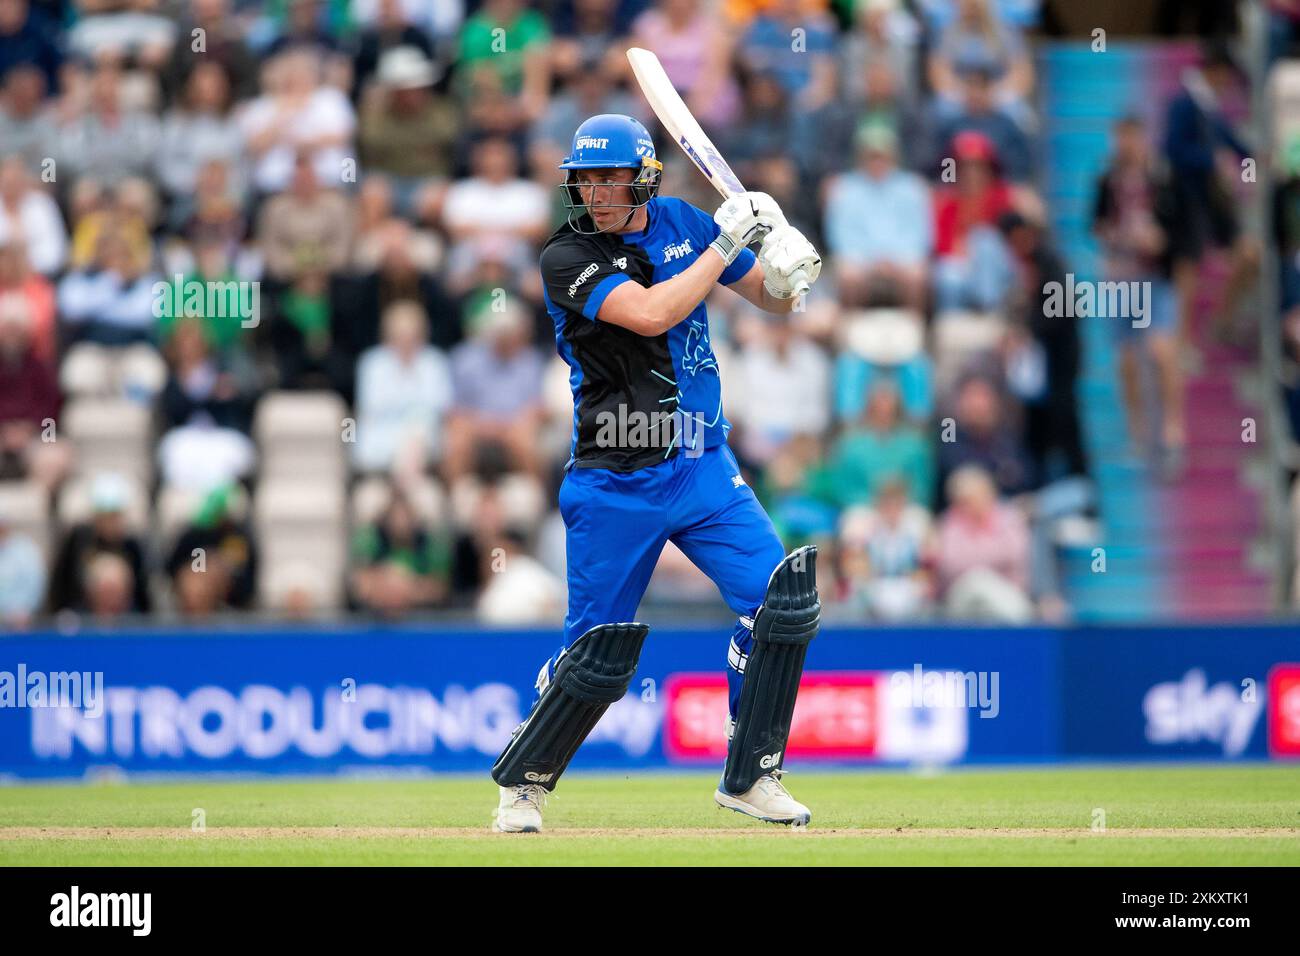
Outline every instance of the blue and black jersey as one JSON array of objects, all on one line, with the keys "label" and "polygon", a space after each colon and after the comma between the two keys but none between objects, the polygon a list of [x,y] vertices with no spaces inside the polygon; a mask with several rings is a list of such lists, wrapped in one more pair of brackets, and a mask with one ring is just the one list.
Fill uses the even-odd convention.
[{"label": "blue and black jersey", "polygon": [[[575,406],[570,465],[629,472],[661,462],[685,451],[697,454],[725,442],[730,426],[723,415],[719,374],[709,336],[707,312],[703,303],[666,333],[651,338],[599,320],[596,315],[608,294],[622,282],[635,281],[648,288],[686,270],[721,231],[710,215],[676,197],[655,197],[647,203],[648,222],[641,232],[585,235],[564,223],[547,240],[539,256],[546,304],[554,321],[558,352],[568,365]],[[746,249],[720,276],[719,283],[732,284],[750,271],[756,256]],[[592,228],[590,218],[583,217],[583,228]]]}]

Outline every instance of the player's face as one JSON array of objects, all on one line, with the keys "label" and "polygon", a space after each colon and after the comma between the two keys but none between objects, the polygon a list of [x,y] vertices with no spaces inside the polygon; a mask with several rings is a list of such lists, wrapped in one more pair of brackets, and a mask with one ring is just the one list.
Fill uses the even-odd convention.
[{"label": "player's face", "polygon": [[629,185],[635,176],[635,170],[628,168],[578,170],[575,181],[582,200],[597,227],[603,229],[627,218],[629,207],[635,202]]}]

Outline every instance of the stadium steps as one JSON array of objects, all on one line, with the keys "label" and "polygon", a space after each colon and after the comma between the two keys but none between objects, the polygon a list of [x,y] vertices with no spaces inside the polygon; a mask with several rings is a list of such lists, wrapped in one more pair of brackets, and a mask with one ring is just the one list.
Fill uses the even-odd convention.
[{"label": "stadium steps", "polygon": [[[1116,374],[1117,354],[1107,318],[1082,319],[1085,353],[1079,386],[1080,408],[1100,509],[1101,546],[1106,550],[1106,573],[1093,572],[1092,547],[1066,548],[1063,555],[1064,593],[1081,623],[1129,622],[1157,618],[1235,619],[1265,615],[1271,607],[1271,581],[1257,565],[1254,544],[1262,529],[1263,499],[1252,485],[1250,464],[1262,454],[1241,441],[1242,418],[1260,415],[1241,384],[1251,370],[1249,354],[1210,343],[1196,328],[1204,360],[1199,373],[1188,378],[1187,398],[1190,438],[1185,471],[1179,480],[1166,485],[1146,466],[1128,458],[1125,420]],[[1197,60],[1195,44],[1112,44],[1105,53],[1094,53],[1087,43],[1054,43],[1039,47],[1044,154],[1042,189],[1058,249],[1078,279],[1099,279],[1098,249],[1089,232],[1094,184],[1108,156],[1111,126],[1120,116],[1137,113],[1156,131],[1163,130],[1163,113],[1184,68]],[[1196,311],[1198,322],[1204,323],[1208,299]],[[1206,271],[1222,279],[1221,263]]]}]

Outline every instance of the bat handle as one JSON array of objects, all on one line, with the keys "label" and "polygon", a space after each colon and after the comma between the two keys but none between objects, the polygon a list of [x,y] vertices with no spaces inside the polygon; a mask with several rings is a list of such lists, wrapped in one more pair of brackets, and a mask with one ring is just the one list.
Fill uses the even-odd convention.
[{"label": "bat handle", "polygon": [[810,285],[807,279],[806,272],[801,269],[795,272],[792,276],[792,285],[795,297],[798,298],[807,295],[810,290]]}]

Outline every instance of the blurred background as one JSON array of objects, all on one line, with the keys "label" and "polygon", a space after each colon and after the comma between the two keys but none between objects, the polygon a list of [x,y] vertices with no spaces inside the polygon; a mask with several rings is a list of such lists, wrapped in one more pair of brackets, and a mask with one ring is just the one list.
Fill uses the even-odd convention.
[{"label": "blurred background", "polygon": [[[444,0],[0,0],[0,619],[6,629],[108,627],[124,622],[344,618],[558,624],[565,606],[563,527],[555,504],[573,412],[535,264],[541,241],[563,220],[555,168],[585,116],[625,111],[660,132],[625,65],[628,45],[651,48],[746,186],[771,193],[826,257],[818,289],[790,318],[763,315],[723,288],[709,302],[735,452],[788,545],[820,543],[827,615],[851,621],[1083,622],[1262,618],[1294,609],[1293,477],[1300,412],[1300,65],[1292,60],[1300,3],[978,0],[576,0],[550,3]],[[713,587],[669,544],[646,599],[673,619],[726,617]],[[1049,315],[1053,282],[1068,298],[1097,280],[1140,284],[1128,312]],[[661,141],[665,191],[712,210],[719,200],[670,143]]]}]

